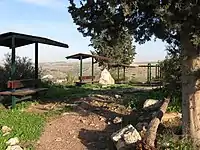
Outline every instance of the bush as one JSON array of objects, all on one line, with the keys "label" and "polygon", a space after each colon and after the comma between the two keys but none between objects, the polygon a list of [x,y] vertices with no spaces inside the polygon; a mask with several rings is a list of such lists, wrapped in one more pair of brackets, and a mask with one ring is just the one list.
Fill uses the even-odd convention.
[{"label": "bush", "polygon": [[[16,62],[15,60],[16,65],[14,77],[16,79],[27,79],[34,78],[35,73],[35,69],[31,59],[30,59],[27,57],[22,57],[16,56]],[[0,75],[1,87],[0,85],[1,90],[6,88],[6,84],[9,79],[11,75],[11,56],[10,54],[6,54],[5,56],[4,63],[2,67],[0,67]],[[40,76],[40,72],[39,70],[39,74]]]}]

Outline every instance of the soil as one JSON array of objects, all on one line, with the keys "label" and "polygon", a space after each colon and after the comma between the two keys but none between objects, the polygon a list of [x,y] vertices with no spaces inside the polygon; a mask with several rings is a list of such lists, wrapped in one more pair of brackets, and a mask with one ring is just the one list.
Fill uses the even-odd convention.
[{"label": "soil", "polygon": [[[122,123],[114,124],[113,121],[115,117],[121,117],[130,114],[131,110],[127,109],[122,105],[116,103],[106,97],[100,96],[95,97],[85,98],[75,100],[74,103],[78,105],[75,107],[73,112],[66,112],[57,118],[52,120],[47,124],[43,133],[36,146],[36,150],[87,150],[85,149],[92,150],[99,150],[114,149],[110,139],[111,134],[116,131],[122,127]],[[37,108],[41,108],[42,106],[38,104],[40,106],[32,106],[32,108],[29,108],[28,111],[38,111]],[[48,103],[48,108],[52,108],[49,105]],[[40,110],[37,112],[42,112]]]}]

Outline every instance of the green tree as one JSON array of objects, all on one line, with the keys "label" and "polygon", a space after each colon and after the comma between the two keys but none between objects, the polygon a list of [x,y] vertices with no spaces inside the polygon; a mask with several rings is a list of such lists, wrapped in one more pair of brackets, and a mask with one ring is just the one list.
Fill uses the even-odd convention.
[{"label": "green tree", "polygon": [[[135,46],[132,44],[133,40],[132,36],[129,34],[127,30],[124,30],[120,32],[118,38],[113,40],[106,37],[106,34],[104,37],[104,32],[100,33],[102,34],[91,38],[91,42],[90,47],[91,45],[94,49],[95,50],[90,52],[93,54],[98,55],[110,58],[113,60],[113,63],[126,64],[130,64],[133,62],[135,53]],[[98,60],[100,66],[103,65],[104,65],[104,61]]]},{"label": "green tree", "polygon": [[[183,127],[183,133],[189,136],[199,144],[200,138],[200,90],[199,88],[200,84],[199,80],[200,74],[200,59],[199,55],[200,31],[200,1],[196,0],[148,0],[150,1],[142,0],[136,0],[132,1],[124,0],[119,1],[109,0],[84,0],[79,7],[71,0],[69,10],[75,23],[79,26],[79,30],[85,36],[98,34],[107,29],[108,36],[109,34],[113,39],[121,28],[127,27],[134,36],[135,40],[141,44],[152,39],[153,34],[155,37],[163,40],[170,44],[172,43],[176,45],[180,44],[181,51],[182,95],[182,105]],[[116,9],[115,13],[105,15],[113,7]]]},{"label": "green tree", "polygon": [[181,93],[181,63],[180,52],[180,48],[174,45],[168,45],[166,49],[167,53],[166,59],[161,62],[160,63],[161,70],[162,76],[161,74],[165,87],[163,88],[166,88],[168,92],[172,97],[174,96],[181,95],[178,93]]}]

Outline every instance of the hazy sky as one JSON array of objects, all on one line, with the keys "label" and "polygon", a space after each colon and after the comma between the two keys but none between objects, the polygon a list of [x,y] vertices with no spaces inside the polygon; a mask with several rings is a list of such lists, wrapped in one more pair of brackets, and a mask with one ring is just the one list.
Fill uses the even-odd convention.
[{"label": "hazy sky", "polygon": [[[9,32],[18,32],[51,38],[52,39],[67,43],[70,47],[67,49],[61,48],[43,45],[40,45],[39,58],[39,62],[62,61],[66,61],[65,56],[80,52],[84,53],[88,53],[92,48],[88,46],[89,42],[89,38],[83,37],[81,33],[78,32],[69,13],[67,9],[68,4],[68,0],[0,0],[0,16],[1,20],[0,25],[0,33]],[[136,50],[137,54],[136,57],[136,61],[151,61],[160,60],[164,58],[166,54],[165,50],[165,44],[158,40],[159,41],[153,42],[149,42],[143,45],[136,44]],[[34,49],[33,44],[25,47],[17,49],[17,55],[31,57],[34,61]],[[5,54],[10,51],[8,48],[0,47],[0,60],[2,60]]]}]

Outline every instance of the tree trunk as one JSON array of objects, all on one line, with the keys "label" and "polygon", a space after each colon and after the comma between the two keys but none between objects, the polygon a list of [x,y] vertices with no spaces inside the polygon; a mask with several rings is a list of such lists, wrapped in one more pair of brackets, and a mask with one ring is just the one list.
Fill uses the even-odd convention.
[{"label": "tree trunk", "polygon": [[197,48],[192,44],[188,35],[188,34],[183,33],[181,34],[182,54],[182,103],[183,127],[183,131],[184,135],[188,136],[194,140],[195,144],[199,145],[200,141],[200,81],[199,77],[200,73],[198,73],[200,68],[200,56]]},{"label": "tree trunk", "polygon": [[158,111],[155,116],[151,121],[149,124],[145,139],[147,145],[151,147],[151,148],[155,148],[155,142],[156,138],[157,130],[162,118],[166,111],[169,103],[170,101],[170,99],[168,98],[166,98]]}]

